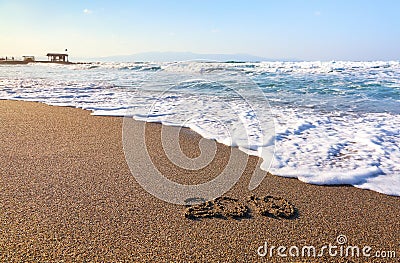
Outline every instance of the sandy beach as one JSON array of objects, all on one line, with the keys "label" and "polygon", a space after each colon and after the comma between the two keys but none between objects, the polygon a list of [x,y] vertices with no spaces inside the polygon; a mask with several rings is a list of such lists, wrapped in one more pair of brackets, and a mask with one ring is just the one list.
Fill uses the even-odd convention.
[{"label": "sandy beach", "polygon": [[[250,192],[248,186],[252,171],[257,168],[258,158],[239,153],[244,159],[248,158],[248,164],[240,180],[225,196],[243,201],[251,211],[249,216],[241,219],[229,218],[206,218],[195,220],[184,217],[186,206],[171,204],[160,200],[148,193],[137,183],[126,162],[122,145],[122,118],[91,116],[89,111],[66,107],[55,107],[37,103],[1,100],[0,105],[1,126],[0,133],[0,262],[217,262],[398,262],[400,255],[400,198],[349,186],[319,186],[302,183],[298,180],[280,177],[268,174],[259,187]],[[206,168],[196,171],[186,171],[169,162],[160,144],[161,124],[147,124],[146,141],[149,153],[155,165],[176,182],[191,184],[207,181],[215,177],[228,160],[231,152],[240,150],[218,144],[216,157]],[[267,242],[269,247],[314,246],[318,249],[325,245],[336,244],[338,235],[345,235],[347,239],[346,245],[372,248],[370,257],[347,257],[331,256],[326,253],[321,257],[280,257],[275,249],[271,257],[258,255],[257,250]],[[251,194],[260,197],[269,195],[286,199],[296,207],[297,215],[289,219],[264,216],[256,213],[245,201]],[[183,151],[191,158],[199,155],[198,143],[202,137],[185,129],[179,138]],[[374,257],[376,251],[396,251],[396,258],[386,259]],[[148,164],[142,164],[144,172]]]}]

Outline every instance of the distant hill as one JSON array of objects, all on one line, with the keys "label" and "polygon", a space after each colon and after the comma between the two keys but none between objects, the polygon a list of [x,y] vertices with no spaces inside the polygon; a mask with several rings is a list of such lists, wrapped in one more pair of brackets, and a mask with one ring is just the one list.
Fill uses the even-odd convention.
[{"label": "distant hill", "polygon": [[104,62],[121,62],[144,61],[167,62],[181,61],[190,60],[204,60],[219,61],[223,62],[228,61],[244,61],[248,62],[263,61],[271,61],[271,59],[245,54],[201,54],[189,52],[145,52],[131,55],[109,56],[110,57],[93,58],[93,60]]}]

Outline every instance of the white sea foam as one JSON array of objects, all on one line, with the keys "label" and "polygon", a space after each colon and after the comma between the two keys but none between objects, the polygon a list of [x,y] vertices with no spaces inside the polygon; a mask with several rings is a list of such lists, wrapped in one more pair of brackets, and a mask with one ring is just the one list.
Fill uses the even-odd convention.
[{"label": "white sea foam", "polygon": [[[275,139],[276,151],[271,168],[268,162],[262,163],[262,168],[280,176],[295,177],[307,183],[320,184],[350,184],[360,188],[369,189],[391,195],[400,195],[400,63],[396,61],[388,62],[272,62],[250,63],[211,63],[189,62],[176,64],[164,63],[107,63],[79,64],[67,66],[54,64],[14,66],[0,66],[0,98],[5,99],[38,101],[53,105],[78,107],[93,111],[93,115],[123,116],[128,113],[139,120],[153,121],[171,125],[183,125],[189,127],[203,136],[231,146],[237,146],[247,153],[264,157],[269,155]],[[252,105],[248,105],[238,94],[255,95],[252,89],[246,89],[246,83],[236,92],[232,92],[222,86],[191,79],[186,82],[177,77],[183,74],[197,74],[205,79],[212,74],[231,77],[233,82],[238,82],[237,76],[244,74],[252,79],[260,86],[271,105],[272,115],[257,116],[254,110],[264,108],[263,100],[251,99]],[[275,137],[270,136],[270,118],[275,121]],[[153,82],[160,72],[166,72],[168,76]],[[151,79],[154,86],[145,85]]]},{"label": "white sea foam", "polygon": [[[312,112],[282,111],[278,110],[277,141],[275,158],[271,172],[278,175],[296,177],[305,182],[317,184],[350,184],[388,194],[399,195],[400,177],[400,146],[400,116],[385,113],[347,114],[337,116]],[[389,180],[386,185],[385,178]]]}]

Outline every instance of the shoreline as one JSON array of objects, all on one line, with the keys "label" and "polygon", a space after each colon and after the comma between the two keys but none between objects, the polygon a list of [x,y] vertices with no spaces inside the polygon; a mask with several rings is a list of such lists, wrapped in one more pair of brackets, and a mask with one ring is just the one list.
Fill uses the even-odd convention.
[{"label": "shoreline", "polygon": [[[253,191],[248,191],[248,183],[253,171],[257,169],[258,157],[247,155],[237,149],[217,143],[217,156],[207,169],[191,172],[179,169],[168,161],[160,146],[160,128],[171,130],[176,128],[154,123],[146,123],[146,142],[154,163],[163,169],[169,178],[177,182],[192,184],[209,180],[225,165],[231,151],[237,151],[241,158],[247,158],[247,166],[238,183],[225,195],[243,200],[252,194],[259,196],[273,195],[287,199],[298,209],[298,217],[294,219],[276,219],[259,215],[243,220],[211,218],[191,220],[184,217],[184,206],[164,202],[147,193],[135,180],[128,168],[122,148],[122,118],[92,116],[89,111],[68,107],[49,106],[42,103],[0,100],[0,111],[2,118],[2,139],[0,197],[0,219],[3,223],[3,236],[0,240],[0,260],[13,261],[80,261],[84,260],[103,261],[128,260],[132,261],[167,260],[190,261],[252,261],[287,262],[288,258],[257,256],[257,248],[267,242],[272,246],[310,245],[321,246],[335,242],[337,235],[347,235],[348,244],[362,246],[368,245],[377,250],[395,250],[398,258],[400,254],[398,239],[400,198],[349,186],[322,186],[307,184],[300,181],[267,174],[260,186]],[[179,138],[183,152],[193,159],[201,152],[196,143],[203,138],[194,132],[183,132]],[[318,258],[303,258],[303,260],[336,262],[343,259],[382,262],[383,259],[322,257]],[[148,164],[142,164],[145,171]],[[301,258],[291,258],[295,261]]]}]

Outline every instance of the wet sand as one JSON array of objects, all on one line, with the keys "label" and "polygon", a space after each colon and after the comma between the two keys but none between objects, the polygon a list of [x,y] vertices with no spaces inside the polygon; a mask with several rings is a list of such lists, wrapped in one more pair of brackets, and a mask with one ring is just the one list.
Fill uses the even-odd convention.
[{"label": "wet sand", "polygon": [[[161,201],[145,191],[136,181],[126,162],[122,145],[122,118],[91,116],[89,111],[65,107],[54,107],[32,102],[0,101],[0,163],[0,262],[160,262],[172,261],[185,262],[300,262],[384,262],[383,258],[363,257],[332,257],[326,252],[324,257],[280,257],[275,249],[272,257],[257,255],[257,249],[267,242],[268,247],[314,246],[318,249],[325,245],[337,245],[337,235],[345,235],[348,239],[346,244],[362,248],[367,245],[372,247],[371,255],[380,250],[396,252],[396,258],[386,262],[398,262],[400,255],[400,198],[347,186],[319,186],[306,184],[295,179],[283,178],[268,174],[259,187],[250,192],[248,186],[251,175],[257,167],[258,157],[250,157],[234,148],[218,144],[216,158],[205,168],[195,171],[185,170],[170,162],[161,147],[160,124],[146,124],[146,146],[153,163],[139,164],[144,173],[153,164],[170,179],[180,183],[191,184],[205,182],[215,177],[226,165],[233,151],[248,162],[240,181],[224,196],[237,199],[250,209],[249,216],[242,218],[203,218],[195,220],[185,217],[186,207]],[[261,215],[245,201],[251,195],[261,197],[269,195],[286,199],[296,208],[296,216],[290,219]],[[198,143],[202,137],[184,128],[180,133],[181,149],[192,159],[200,154]],[[137,152],[147,151],[138,147]]]}]

